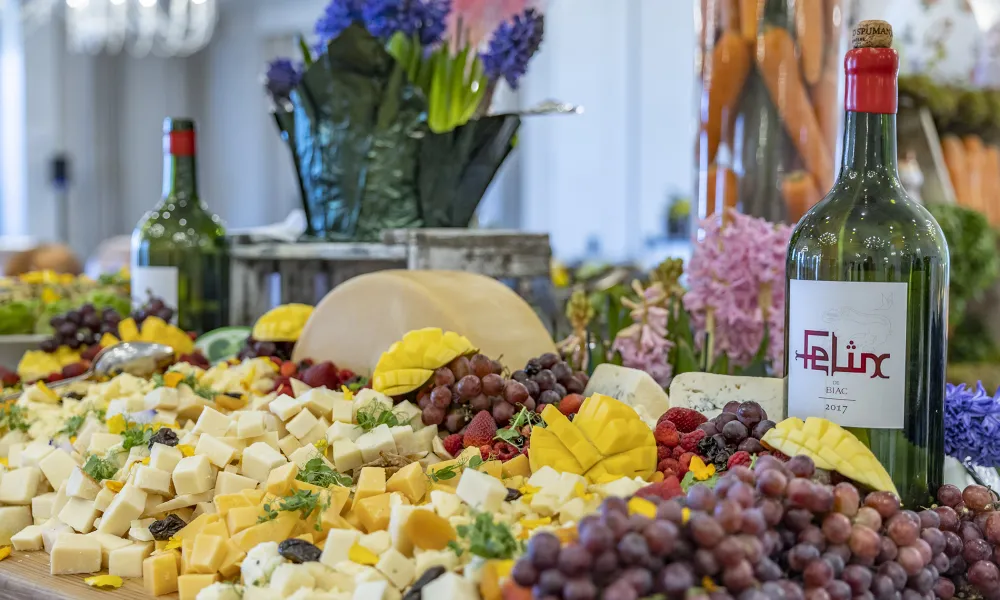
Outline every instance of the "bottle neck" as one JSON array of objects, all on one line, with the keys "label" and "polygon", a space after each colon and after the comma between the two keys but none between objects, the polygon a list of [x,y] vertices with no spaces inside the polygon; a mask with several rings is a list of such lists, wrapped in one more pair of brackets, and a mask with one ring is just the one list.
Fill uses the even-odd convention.
[{"label": "bottle neck", "polygon": [[852,171],[857,172],[882,171],[898,179],[897,151],[896,114],[857,112],[848,110],[845,117],[841,177]]},{"label": "bottle neck", "polygon": [[185,212],[195,210],[200,206],[197,183],[197,170],[193,131],[173,131],[164,136],[163,202],[170,201],[174,206],[174,212]]}]

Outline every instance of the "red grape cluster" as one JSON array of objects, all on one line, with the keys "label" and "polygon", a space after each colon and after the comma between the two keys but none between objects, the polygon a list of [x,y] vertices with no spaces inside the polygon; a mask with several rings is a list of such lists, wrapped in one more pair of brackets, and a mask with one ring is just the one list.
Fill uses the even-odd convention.
[{"label": "red grape cluster", "polygon": [[146,303],[133,312],[131,316],[140,328],[146,318],[154,316],[158,317],[169,324],[175,315],[174,309],[166,305],[163,299],[150,295]]},{"label": "red grape cluster", "polygon": [[255,340],[253,337],[249,337],[237,355],[240,360],[262,357],[268,357],[277,358],[283,361],[290,361],[294,349],[295,341],[282,341],[276,342]]},{"label": "red grape cluster", "polygon": [[108,333],[117,336],[119,323],[122,319],[118,312],[109,307],[99,312],[92,304],[84,304],[80,308],[51,318],[49,323],[54,330],[53,336],[41,343],[41,350],[48,352],[54,352],[61,346],[66,346],[75,350],[83,346],[90,346],[98,344],[103,334]]},{"label": "red grape cluster", "polygon": [[667,500],[651,496],[656,515],[648,517],[621,498],[606,498],[598,513],[582,518],[578,526],[578,540],[565,546],[551,533],[538,533],[529,540],[526,552],[513,567],[512,576],[517,585],[531,589],[535,598],[632,600],[658,594],[670,600],[888,600],[949,599],[955,595],[955,582],[946,577],[958,568],[957,561],[974,559],[976,583],[997,582],[996,566],[990,559],[993,548],[980,537],[971,546],[945,527],[958,527],[957,510],[947,523],[940,509],[902,510],[897,496],[887,492],[872,492],[862,501],[857,487],[845,481],[834,486],[812,480],[816,468],[809,457],[797,456],[784,463],[772,456],[761,456],[753,469],[737,465],[720,478],[714,489],[705,485],[693,485],[684,497]]},{"label": "red grape cluster", "polygon": [[445,366],[437,369],[429,382],[417,392],[417,402],[422,412],[422,419],[425,425],[443,425],[450,433],[458,433],[479,411],[490,410],[498,426],[505,426],[523,405],[529,410],[535,410],[535,401],[530,397],[527,387],[521,383],[503,377],[503,368],[500,363],[482,354],[476,354],[471,357],[460,356]]},{"label": "red grape cluster", "polygon": [[972,485],[960,490],[954,485],[947,484],[938,489],[937,500],[941,505],[933,509],[938,516],[945,541],[945,554],[949,562],[941,561],[941,570],[951,578],[955,587],[966,596],[972,596],[976,590],[985,599],[1000,599],[1000,518],[994,493],[984,486]]},{"label": "red grape cluster", "polygon": [[742,450],[750,455],[758,455],[766,451],[760,441],[766,432],[775,426],[775,422],[769,419],[767,413],[757,402],[749,401],[744,402],[730,401],[720,414],[696,428],[705,432],[705,436],[698,444],[698,453],[710,461],[714,462],[718,469],[726,468],[729,457]]},{"label": "red grape cluster", "polygon": [[524,369],[516,371],[511,375],[512,379],[524,385],[527,389],[529,395],[536,404],[536,411],[540,413],[546,404],[558,404],[562,399],[571,394],[582,394],[588,382],[588,375],[582,371],[574,372],[571,366],[554,353],[547,353],[529,360]]}]

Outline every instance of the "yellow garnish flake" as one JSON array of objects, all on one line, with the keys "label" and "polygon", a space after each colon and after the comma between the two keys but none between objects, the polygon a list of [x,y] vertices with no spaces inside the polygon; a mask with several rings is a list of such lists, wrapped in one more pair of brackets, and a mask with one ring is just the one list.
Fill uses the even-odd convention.
[{"label": "yellow garnish flake", "polygon": [[535,519],[523,519],[519,521],[520,525],[525,529],[533,529],[545,525],[551,524],[552,520],[551,517],[543,517]]},{"label": "yellow garnish flake", "polygon": [[345,399],[350,401],[354,399],[354,393],[346,385],[342,385],[342,391]]},{"label": "yellow garnish flake", "polygon": [[521,498],[526,502],[530,502],[533,495],[540,491],[539,487],[526,484],[517,490],[522,494]]},{"label": "yellow garnish flake", "polygon": [[716,471],[714,463],[710,463],[706,466],[701,457],[695,455],[690,462],[689,469],[694,475],[695,480],[700,481],[705,481],[714,475]]},{"label": "yellow garnish flake", "polygon": [[56,302],[61,298],[60,294],[51,288],[47,287],[41,292],[41,298],[42,302],[47,304]]},{"label": "yellow garnish flake", "polygon": [[714,582],[709,576],[704,576],[702,580],[702,586],[707,592],[711,593],[717,590],[718,586]]},{"label": "yellow garnish flake", "polygon": [[118,493],[124,486],[124,482],[108,479],[110,480],[104,480],[104,484],[105,488],[106,488],[114,493]]},{"label": "yellow garnish flake", "polygon": [[40,381],[36,383],[38,390],[51,399],[57,401],[59,400],[59,395],[55,392],[46,386],[44,382]]},{"label": "yellow garnish flake", "polygon": [[0,547],[0,561],[10,556],[12,551],[12,547],[8,545]]},{"label": "yellow garnish flake", "polygon": [[115,589],[120,588],[123,584],[123,580],[120,576],[112,575],[99,575],[86,578],[83,581],[88,585],[94,587]]},{"label": "yellow garnish flake", "polygon": [[175,388],[185,379],[185,374],[175,371],[169,371],[163,375],[164,387]]},{"label": "yellow garnish flake", "polygon": [[313,443],[314,447],[321,453],[325,452],[327,448],[329,443],[326,439],[320,439]]},{"label": "yellow garnish flake", "polygon": [[511,574],[514,562],[512,559],[503,559],[505,560],[496,559],[491,561],[493,563],[495,572],[500,579],[508,576]]},{"label": "yellow garnish flake", "polygon": [[69,439],[70,444],[75,444],[77,437],[75,436],[71,436]]},{"label": "yellow garnish flake", "polygon": [[1,458],[0,459],[0,465],[7,467],[9,466],[9,462],[7,457],[3,457]]},{"label": "yellow garnish flake", "polygon": [[145,457],[139,461],[137,461],[143,465],[149,465],[150,461],[150,457]]},{"label": "yellow garnish flake", "polygon": [[194,455],[194,448],[190,445],[185,444],[181,444],[176,447],[182,454],[185,457],[190,457]]},{"label": "yellow garnish flake", "polygon": [[689,522],[691,515],[691,510],[685,506],[682,510],[682,524],[685,525]]},{"label": "yellow garnish flake", "polygon": [[114,434],[120,434],[128,428],[128,424],[123,414],[117,414],[107,419],[107,425],[109,433]]},{"label": "yellow garnish flake", "polygon": [[379,557],[371,550],[359,544],[355,543],[349,550],[348,556],[349,560],[359,564],[373,566],[378,563]]},{"label": "yellow garnish flake", "polygon": [[638,514],[651,519],[655,518],[657,509],[655,504],[644,498],[638,497],[634,497],[629,500],[627,504],[630,515],[633,514]]},{"label": "yellow garnish flake", "polygon": [[161,549],[164,551],[168,551],[174,549],[180,548],[182,545],[182,539],[177,537],[170,537],[166,545]]}]

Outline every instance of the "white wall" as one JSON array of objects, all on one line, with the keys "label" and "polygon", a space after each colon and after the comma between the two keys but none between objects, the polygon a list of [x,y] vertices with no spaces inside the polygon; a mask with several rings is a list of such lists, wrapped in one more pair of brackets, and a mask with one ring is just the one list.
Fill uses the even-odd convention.
[{"label": "white wall", "polygon": [[[58,23],[30,35],[26,41],[27,103],[28,233],[51,239],[57,233],[53,215],[56,199],[48,183],[50,158],[59,151],[72,157],[71,244],[86,253],[105,237],[129,231],[161,194],[161,120],[166,116],[192,116],[200,121],[201,196],[235,228],[280,220],[297,202],[290,160],[271,120],[260,80],[265,61],[288,50],[292,32],[309,31],[325,0],[238,0],[225,3],[218,30],[209,48],[188,59],[74,56],[67,54]],[[489,225],[521,225],[530,230],[551,231],[556,254],[569,259],[583,255],[589,238],[599,239],[603,255],[614,260],[640,256],[646,239],[662,230],[663,204],[669,192],[688,193],[691,186],[693,125],[693,4],[683,0],[549,0],[546,41],[519,93],[502,96],[504,108],[529,107],[551,98],[584,105],[585,114],[571,117],[538,117],[526,120],[518,148],[482,207],[481,221]]]}]

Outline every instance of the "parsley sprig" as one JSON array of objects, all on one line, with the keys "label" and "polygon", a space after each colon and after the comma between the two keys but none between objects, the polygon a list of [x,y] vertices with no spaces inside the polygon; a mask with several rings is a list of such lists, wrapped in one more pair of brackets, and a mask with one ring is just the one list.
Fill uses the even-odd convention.
[{"label": "parsley sprig", "polygon": [[105,409],[91,409],[83,414],[71,416],[66,422],[64,426],[56,435],[65,435],[68,439],[78,435],[87,418],[88,414],[93,413],[99,422],[103,422],[105,417]]},{"label": "parsley sprig", "polygon": [[96,455],[91,455],[82,468],[83,472],[99,483],[104,480],[113,478],[118,470],[117,465],[111,460],[100,457]]},{"label": "parsley sprig", "polygon": [[467,460],[460,461],[429,473],[427,476],[432,482],[438,482],[452,479],[456,477],[462,468],[477,468],[484,462],[480,456],[474,456]]},{"label": "parsley sprig", "polygon": [[122,439],[122,449],[127,452],[132,448],[140,446],[144,447],[148,447],[150,439],[152,438],[154,432],[152,428],[148,425],[130,422],[128,422],[126,429],[121,433]]},{"label": "parsley sprig", "polygon": [[520,429],[527,425],[538,426],[542,423],[542,419],[540,415],[523,407],[511,421],[508,426],[499,430],[494,438],[508,442],[520,449],[523,445],[525,441]]},{"label": "parsley sprig", "polygon": [[8,404],[10,405],[0,406],[0,429],[5,429],[9,431],[20,431],[27,432],[30,427],[28,410],[24,407],[14,404]]},{"label": "parsley sprig", "polygon": [[309,460],[299,472],[295,479],[300,481],[321,487],[326,488],[332,485],[336,485],[344,487],[351,487],[353,484],[353,479],[332,469],[324,462],[322,458],[317,457]]},{"label": "parsley sprig", "polygon": [[[264,514],[258,518],[258,523],[264,523],[276,519],[279,511],[293,512],[298,510],[301,519],[306,520],[318,508],[323,511],[331,505],[330,495],[310,492],[306,490],[297,490],[293,494],[281,498],[277,504],[265,503],[263,507]],[[318,519],[314,526],[318,531],[323,529]]]},{"label": "parsley sprig", "polygon": [[357,426],[365,431],[369,431],[383,424],[392,427],[407,424],[408,421],[403,413],[394,412],[391,407],[387,407],[383,404],[374,400],[358,410],[356,417]]},{"label": "parsley sprig", "polygon": [[476,556],[488,559],[513,559],[523,551],[523,544],[516,539],[511,529],[507,524],[496,522],[490,513],[476,513],[473,523],[466,525],[459,525],[456,530],[460,540],[449,542],[448,547],[460,557],[466,550]]},{"label": "parsley sprig", "polygon": [[[174,387],[179,387],[180,384],[187,384],[195,394],[207,400],[214,400],[216,394],[214,390],[209,387],[201,385],[197,380],[193,374],[188,374]],[[165,387],[165,382],[162,374],[155,374],[152,379],[154,383],[155,387]]]}]

